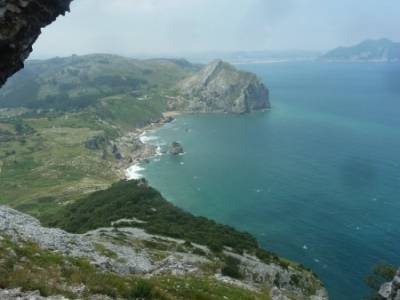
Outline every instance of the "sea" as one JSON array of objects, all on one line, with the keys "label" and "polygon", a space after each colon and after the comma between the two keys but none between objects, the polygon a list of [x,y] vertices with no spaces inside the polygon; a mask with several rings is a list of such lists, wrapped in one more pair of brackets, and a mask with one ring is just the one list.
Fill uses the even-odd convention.
[{"label": "sea", "polygon": [[181,115],[173,122],[155,131],[146,133],[150,142],[164,147],[176,140],[183,145],[185,153],[179,156],[161,155],[141,166],[142,175],[172,203],[196,215],[204,216],[254,234],[264,248],[311,268],[323,281],[332,300],[353,300],[362,299],[371,292],[364,282],[374,265],[384,262],[400,266],[400,64],[360,63],[284,62],[280,63],[240,65],[239,68],[256,74],[270,90],[271,110],[244,115],[215,114]]}]

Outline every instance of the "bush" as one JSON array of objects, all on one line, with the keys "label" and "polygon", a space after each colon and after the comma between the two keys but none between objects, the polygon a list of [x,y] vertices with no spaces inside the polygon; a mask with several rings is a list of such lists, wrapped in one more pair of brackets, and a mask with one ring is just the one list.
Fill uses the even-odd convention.
[{"label": "bush", "polygon": [[396,273],[396,268],[393,266],[389,264],[385,263],[379,263],[372,268],[372,272],[371,273],[365,280],[366,284],[373,290],[373,293],[368,297],[365,299],[371,300],[380,299],[379,295],[377,293],[380,287],[383,283],[391,281],[394,277]]},{"label": "bush", "polygon": [[225,256],[224,259],[224,265],[222,269],[221,270],[222,275],[232,277],[230,278],[240,279],[243,277],[240,271],[240,261],[237,259],[233,257],[229,256]]},{"label": "bush", "polygon": [[153,285],[146,281],[142,280],[140,280],[140,282],[139,280],[133,289],[132,289],[128,298],[128,299],[132,300],[143,299],[152,299],[153,291]]}]

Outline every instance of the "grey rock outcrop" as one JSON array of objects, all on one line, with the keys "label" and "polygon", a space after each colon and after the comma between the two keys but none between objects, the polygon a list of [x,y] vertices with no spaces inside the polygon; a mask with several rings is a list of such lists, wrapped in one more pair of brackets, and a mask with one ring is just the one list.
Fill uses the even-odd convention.
[{"label": "grey rock outcrop", "polygon": [[3,300],[68,300],[68,299],[62,296],[57,296],[43,297],[41,296],[39,291],[27,292],[23,292],[19,289],[0,289],[0,299]]},{"label": "grey rock outcrop", "polygon": [[217,60],[204,67],[201,71],[179,83],[178,88],[186,101],[184,110],[198,112],[217,112],[242,113],[246,113],[257,110],[270,108],[269,95],[269,91],[261,81],[253,74],[235,69],[233,66],[220,60]]},{"label": "grey rock outcrop", "polygon": [[[25,292],[18,288],[16,289],[0,289],[0,299],[3,300],[69,300],[69,298],[66,298],[62,296],[53,296],[45,297],[41,296],[39,291],[27,291]],[[93,300],[111,300],[111,298],[107,296],[103,295],[93,295],[84,299]]]},{"label": "grey rock outcrop", "polygon": [[31,54],[33,44],[41,33],[41,28],[51,23],[60,15],[68,11],[71,0],[0,0],[0,87],[5,83],[6,79],[24,66],[24,60]]},{"label": "grey rock outcrop", "polygon": [[399,269],[396,274],[394,278],[391,282],[384,283],[381,287],[378,294],[382,299],[387,300],[400,300],[400,269]]},{"label": "grey rock outcrop", "polygon": [[[16,243],[27,241],[35,242],[40,248],[57,252],[69,256],[86,258],[90,262],[102,270],[109,271],[124,275],[129,274],[141,274],[147,276],[156,276],[162,274],[180,275],[184,276],[188,274],[202,275],[204,271],[204,266],[208,266],[218,260],[206,246],[193,244],[184,251],[176,249],[185,249],[185,241],[168,237],[150,234],[139,228],[129,227],[113,227],[101,228],[82,234],[71,234],[59,229],[42,227],[37,219],[7,207],[0,206],[0,245],[3,236],[9,238]],[[328,298],[325,290],[318,280],[312,274],[297,269],[290,266],[285,268],[273,263],[267,264],[261,261],[257,257],[247,254],[240,255],[226,250],[224,254],[232,256],[240,261],[240,269],[244,276],[243,280],[237,280],[224,276],[217,270],[212,274],[216,279],[250,290],[272,289],[275,287],[272,299],[294,299],[327,300]],[[0,290],[0,296],[8,294],[0,299],[19,299],[58,300],[63,298],[35,298],[37,293],[22,293],[18,290]],[[113,223],[120,225],[129,222],[139,223],[143,221],[136,219],[122,219]],[[196,248],[207,254],[207,256],[195,254]],[[293,282],[294,275],[297,279],[297,283]],[[12,296],[20,294],[20,298]],[[310,296],[310,291],[314,291]]]},{"label": "grey rock outcrop", "polygon": [[0,232],[9,236],[14,240],[32,241],[39,245],[43,249],[56,251],[69,256],[86,258],[93,264],[102,269],[122,274],[135,273],[145,273],[151,271],[154,267],[146,253],[121,247],[119,253],[127,259],[123,263],[118,260],[100,253],[96,248],[97,244],[90,239],[83,235],[68,233],[60,229],[43,227],[37,219],[7,207],[0,206]]},{"label": "grey rock outcrop", "polygon": [[267,286],[270,290],[270,296],[272,300],[288,300],[293,299],[287,295],[294,295],[300,299],[304,294],[304,290],[296,286],[295,282],[299,283],[298,286],[306,287],[311,290],[315,289],[315,294],[310,296],[311,300],[328,300],[328,295],[325,289],[321,286],[312,286],[313,279],[311,274],[307,276],[298,272],[295,268],[289,267],[285,269],[281,266],[273,263],[266,264],[256,257],[248,254],[241,255],[231,252],[225,251],[226,255],[231,256],[240,261],[240,266],[241,272],[244,276],[246,282],[255,282],[259,284]]},{"label": "grey rock outcrop", "polygon": [[[167,238],[151,235],[138,228],[119,228],[117,231],[114,227],[106,228],[102,228],[83,234],[71,234],[60,229],[43,227],[37,219],[25,214],[4,206],[0,206],[0,239],[2,235],[9,237],[16,242],[21,241],[30,241],[39,245],[42,249],[54,251],[61,253],[68,256],[86,258],[94,265],[105,271],[109,271],[124,275],[129,274],[160,274],[164,273],[183,274],[194,272],[200,272],[200,265],[210,262],[206,259],[197,255],[182,253],[177,253],[174,251],[165,252],[166,258],[161,260],[154,260],[156,250],[143,247],[132,247],[132,244],[137,244],[143,241],[151,241],[154,239],[158,242],[163,239],[166,243],[170,242],[183,244],[184,241]],[[117,238],[121,240],[121,236],[124,236],[125,243],[114,244]]]}]

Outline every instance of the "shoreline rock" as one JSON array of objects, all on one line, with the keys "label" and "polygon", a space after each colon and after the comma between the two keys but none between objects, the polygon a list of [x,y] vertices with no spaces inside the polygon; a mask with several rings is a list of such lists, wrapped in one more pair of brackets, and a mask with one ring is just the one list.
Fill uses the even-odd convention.
[{"label": "shoreline rock", "polygon": [[184,153],[184,151],[183,147],[180,143],[175,141],[176,142],[172,142],[169,149],[169,153],[172,155],[179,155]]}]

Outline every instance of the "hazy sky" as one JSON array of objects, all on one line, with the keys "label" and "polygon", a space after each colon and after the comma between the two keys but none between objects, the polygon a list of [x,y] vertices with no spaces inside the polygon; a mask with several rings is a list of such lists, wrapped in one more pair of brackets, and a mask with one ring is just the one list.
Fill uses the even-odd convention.
[{"label": "hazy sky", "polygon": [[142,53],[148,54],[198,52],[214,50],[222,51],[274,49],[303,49],[324,50],[341,45],[349,45],[367,38],[387,37],[400,42],[400,0],[74,0],[71,6],[71,12],[64,17],[59,17],[55,23],[45,29],[34,47],[33,58],[98,52],[122,54],[131,56]]}]

